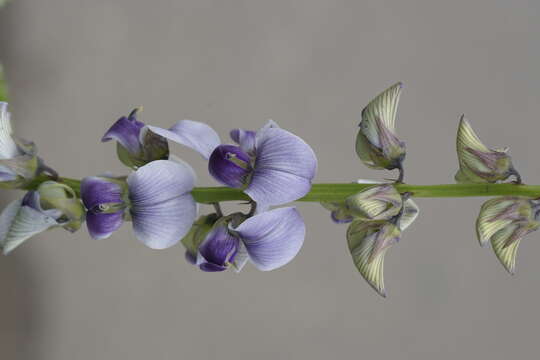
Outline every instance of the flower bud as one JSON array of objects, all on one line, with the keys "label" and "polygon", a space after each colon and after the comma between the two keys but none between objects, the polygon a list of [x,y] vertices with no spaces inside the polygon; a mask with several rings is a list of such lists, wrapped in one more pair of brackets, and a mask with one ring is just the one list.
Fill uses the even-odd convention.
[{"label": "flower bud", "polygon": [[511,158],[507,153],[509,148],[499,149],[488,149],[480,140],[465,117],[462,114],[457,134],[457,152],[460,168],[454,177],[457,183],[494,183],[505,180],[512,175],[516,175],[516,182],[521,184],[521,178],[518,172],[514,168],[512,164]]},{"label": "flower bud", "polygon": [[62,226],[67,230],[73,232],[79,229],[85,217],[85,211],[81,202],[77,197],[73,189],[67,185],[51,181],[45,181],[36,189],[39,194],[42,208],[46,210],[51,209],[56,209],[62,212],[63,216],[59,220],[66,223]]},{"label": "flower bud", "polygon": [[137,120],[137,113],[143,108],[136,108],[126,117],[122,117],[115,122],[102,138],[102,142],[113,140],[117,140],[117,153],[118,157],[122,163],[131,168],[136,169],[154,160],[165,160],[169,158],[169,149],[167,141],[165,138],[151,131],[141,122]]},{"label": "flower bud", "polygon": [[384,184],[382,185],[375,185],[356,194],[348,197],[345,201],[346,206],[352,216],[364,220],[389,220],[399,214],[403,205],[401,194],[390,184]]},{"label": "flower bud", "polygon": [[210,232],[208,232],[206,236],[198,248],[197,264],[201,270],[209,272],[225,271],[234,261],[240,246],[240,242],[239,238],[230,233],[226,219],[215,224]]},{"label": "flower bud", "polygon": [[384,285],[383,267],[384,263],[384,257],[388,249],[393,245],[398,242],[402,231],[395,225],[389,222],[383,221],[371,221],[367,222],[361,221],[354,221],[349,227],[347,231],[347,238],[350,252],[356,267],[364,278],[381,296],[386,297],[386,293]]},{"label": "flower bud", "polygon": [[485,246],[495,233],[513,223],[527,221],[534,219],[535,212],[538,208],[538,201],[523,197],[511,196],[492,198],[485,202],[482,206],[476,222],[477,234],[478,239],[481,246]]},{"label": "flower bud", "polygon": [[507,271],[513,274],[515,270],[515,260],[517,253],[517,249],[522,238],[529,233],[538,229],[540,224],[536,220],[540,212],[540,201],[524,197],[512,196],[506,196],[488,200],[482,206],[476,222],[477,235],[481,246],[485,246],[488,241],[491,241],[492,247],[496,255]]},{"label": "flower bud", "polygon": [[399,140],[395,133],[395,122],[400,95],[402,87],[402,83],[397,83],[380,94],[367,105],[362,111],[362,118],[356,141],[356,151],[359,157],[366,166],[376,169],[400,169],[400,174],[398,180],[400,183],[403,179],[403,170],[402,163],[405,157],[405,143]]},{"label": "flower bud", "polygon": [[229,145],[220,145],[211,153],[208,166],[210,174],[218,181],[228,186],[235,188],[244,188],[249,182],[249,176],[252,171],[252,167],[250,163],[250,158],[239,146]]}]

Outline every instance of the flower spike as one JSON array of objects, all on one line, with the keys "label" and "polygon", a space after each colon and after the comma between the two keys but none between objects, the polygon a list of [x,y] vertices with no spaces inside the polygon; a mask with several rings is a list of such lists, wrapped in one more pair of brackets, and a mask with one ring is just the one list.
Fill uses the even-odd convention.
[{"label": "flower spike", "polygon": [[507,153],[509,148],[499,149],[489,149],[482,143],[474,131],[466,118],[462,115],[460,119],[457,135],[457,152],[460,168],[455,176],[456,183],[494,183],[505,180],[513,174],[516,178],[516,182],[521,184],[521,177],[512,164],[511,158]]},{"label": "flower spike", "polygon": [[404,174],[403,163],[405,156],[405,143],[399,140],[395,133],[395,121],[397,114],[397,110],[402,88],[402,83],[397,83],[381,93],[366,106],[362,111],[362,118],[356,141],[356,152],[363,163],[370,168],[379,169],[398,169],[400,173],[397,181],[402,183]]}]

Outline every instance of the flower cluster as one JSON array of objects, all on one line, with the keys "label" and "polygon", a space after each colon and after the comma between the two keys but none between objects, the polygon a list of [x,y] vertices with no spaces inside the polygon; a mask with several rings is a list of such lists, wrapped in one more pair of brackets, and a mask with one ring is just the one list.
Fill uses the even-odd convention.
[{"label": "flower cluster", "polygon": [[[215,131],[206,124],[189,120],[178,121],[170,130],[147,125],[137,119],[140,108],[118,119],[104,135],[102,142],[116,140],[118,159],[132,171],[126,176],[100,175],[83,178],[78,188],[71,188],[38,158],[33,144],[21,141],[13,137],[7,103],[0,103],[0,184],[5,187],[18,188],[32,188],[32,183],[38,181],[39,186],[8,206],[0,216],[0,245],[6,254],[34,235],[51,228],[61,227],[74,232],[85,222],[90,236],[95,239],[107,239],[126,222],[131,222],[135,237],[151,249],[166,249],[181,241],[186,248],[186,258],[202,270],[210,272],[222,271],[233,265],[238,272],[248,261],[263,272],[286,265],[299,251],[305,239],[305,224],[295,207],[271,208],[297,200],[308,193],[317,168],[317,161],[313,150],[302,139],[270,122],[257,131],[234,129],[230,134],[235,144],[223,144]],[[240,189],[249,196],[250,211],[224,215],[218,203],[214,204],[216,212],[197,218],[199,207],[192,193],[196,180],[195,172],[187,163],[170,154],[168,141],[180,143],[198,152],[207,160],[210,175],[225,186]]]},{"label": "flower cluster", "polygon": [[[347,241],[356,269],[380,296],[386,297],[383,272],[384,259],[387,250],[399,241],[401,234],[417,217],[419,210],[417,206],[410,198],[410,193],[400,193],[393,184],[374,185],[349,197],[342,202],[332,202],[320,203],[330,211],[332,220],[337,223],[350,223],[347,232]],[[400,96],[403,86],[398,82],[377,96],[362,110],[360,127],[356,140],[356,151],[360,159],[366,166],[375,169],[400,170],[396,183],[403,183],[404,176],[405,143],[398,138],[395,132],[395,124]],[[358,183],[378,183],[375,181],[358,180]]]},{"label": "flower cluster", "polygon": [[322,203],[326,208],[332,210],[332,219],[338,223],[350,223],[347,232],[347,240],[354,263],[360,273],[371,286],[382,296],[386,297],[386,291],[384,286],[383,267],[385,254],[390,247],[399,241],[401,234],[417,217],[419,210],[416,204],[410,199],[408,193],[400,194],[392,184],[383,184],[372,186],[349,197],[342,203]]}]

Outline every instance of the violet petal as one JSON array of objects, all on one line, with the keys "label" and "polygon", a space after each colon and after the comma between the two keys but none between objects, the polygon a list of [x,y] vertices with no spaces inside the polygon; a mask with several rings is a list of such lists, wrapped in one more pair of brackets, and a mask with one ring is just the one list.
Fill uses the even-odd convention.
[{"label": "violet petal", "polygon": [[211,175],[219,182],[229,187],[240,188],[244,186],[252,169],[250,163],[250,159],[248,155],[242,151],[240,147],[232,145],[219,145],[212,153],[209,159],[208,168]]},{"label": "violet petal", "polygon": [[221,142],[218,134],[209,126],[201,122],[189,120],[180,120],[169,129],[165,129],[153,126],[147,126],[151,131],[172,141],[188,147],[198,152],[206,159],[208,159],[213,151]]},{"label": "violet petal", "polygon": [[120,117],[104,135],[101,140],[103,142],[113,140],[117,141],[132,154],[138,154],[142,151],[139,136],[141,130],[144,126],[143,123],[138,121],[134,118]]},{"label": "violet petal", "polygon": [[257,142],[257,154],[253,173],[250,184],[245,191],[252,199],[259,203],[269,205],[279,205],[297,200],[309,192],[311,185],[311,181],[315,176],[317,165],[317,159],[311,147],[300,138],[291,133],[279,128],[268,128]]},{"label": "violet petal", "polygon": [[305,225],[302,218],[296,209],[292,207],[274,209],[254,216],[246,220],[235,229],[245,246],[251,262],[260,270],[265,271],[276,269],[286,264],[296,256],[302,246],[305,236]]},{"label": "violet petal", "polygon": [[194,185],[195,180],[193,170],[185,163],[178,163],[166,160],[157,160],[143,166],[129,176],[127,180],[131,204],[130,211],[132,218],[135,235],[141,242],[153,249],[164,249],[176,244],[189,230],[196,218],[197,206],[190,192]]}]

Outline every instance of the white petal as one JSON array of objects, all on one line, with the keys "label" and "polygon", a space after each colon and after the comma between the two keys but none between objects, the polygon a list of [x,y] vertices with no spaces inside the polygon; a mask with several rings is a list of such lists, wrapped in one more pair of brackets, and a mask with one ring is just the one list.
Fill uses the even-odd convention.
[{"label": "white petal", "polygon": [[221,144],[221,141],[218,134],[211,127],[204,123],[190,120],[182,120],[179,121],[169,129],[165,129],[153,126],[148,126],[149,130],[170,140],[191,148],[192,149],[198,152],[206,159],[208,159],[215,148]]}]

